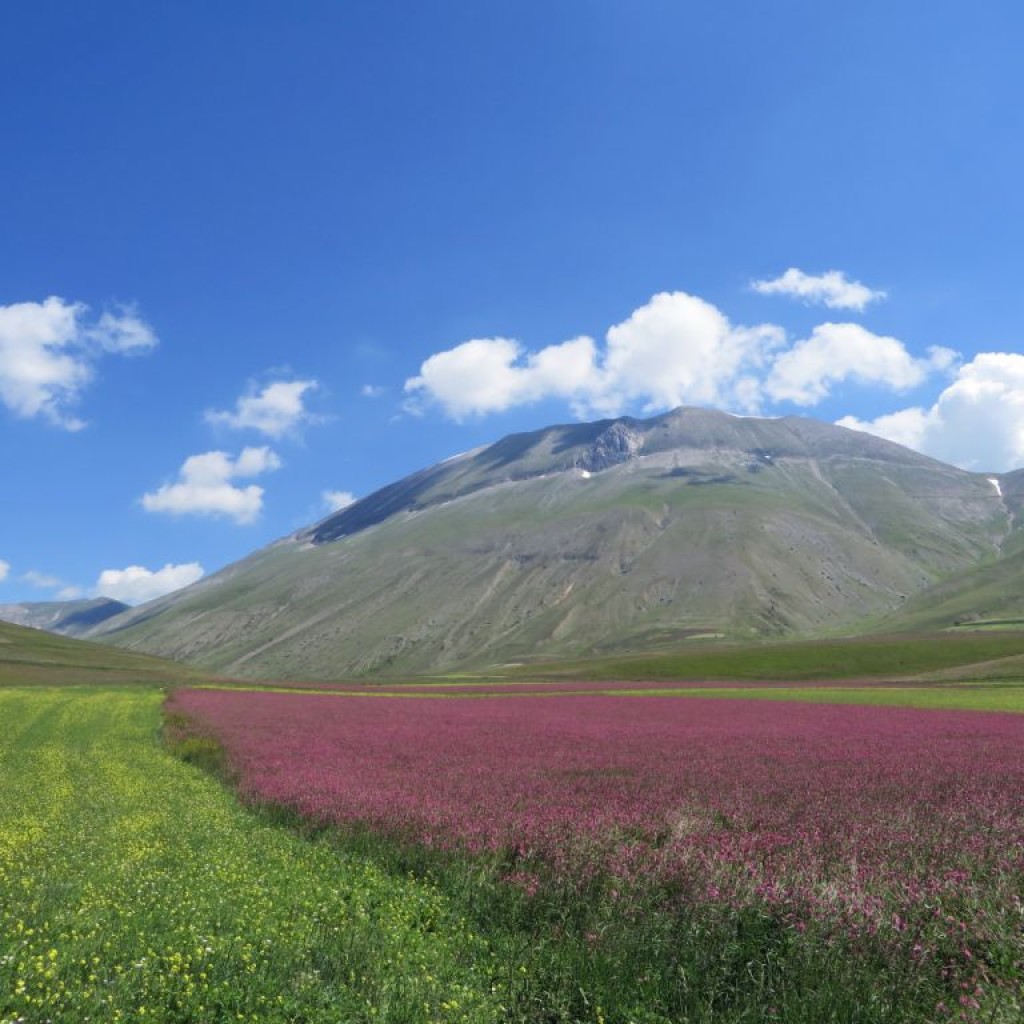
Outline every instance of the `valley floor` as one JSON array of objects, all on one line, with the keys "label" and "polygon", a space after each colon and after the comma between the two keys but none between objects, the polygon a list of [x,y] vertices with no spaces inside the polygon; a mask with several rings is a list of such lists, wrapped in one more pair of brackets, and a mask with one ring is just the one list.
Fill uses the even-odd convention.
[{"label": "valley floor", "polygon": [[[1024,950],[1019,922],[1023,886],[1020,743],[1024,716],[775,704],[607,694],[416,700],[278,693],[179,691],[161,728],[163,693],[152,688],[8,687],[0,696],[0,1023],[101,1021],[442,1022],[544,1024],[622,1024],[984,1021],[1005,1024],[1021,1019]],[[242,789],[244,807],[220,781],[182,758],[213,765]]]}]

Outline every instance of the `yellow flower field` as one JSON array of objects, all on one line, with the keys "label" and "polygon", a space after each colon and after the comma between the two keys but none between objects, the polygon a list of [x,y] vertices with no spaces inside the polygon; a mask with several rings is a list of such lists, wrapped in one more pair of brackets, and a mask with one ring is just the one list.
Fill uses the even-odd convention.
[{"label": "yellow flower field", "polygon": [[162,694],[153,690],[0,689],[0,1022],[6,1024],[148,1021],[186,1022],[255,1021],[358,1022],[492,1021],[501,1018],[488,951],[437,889],[340,852],[326,841],[305,840],[244,810],[211,778],[165,753],[157,742]]}]

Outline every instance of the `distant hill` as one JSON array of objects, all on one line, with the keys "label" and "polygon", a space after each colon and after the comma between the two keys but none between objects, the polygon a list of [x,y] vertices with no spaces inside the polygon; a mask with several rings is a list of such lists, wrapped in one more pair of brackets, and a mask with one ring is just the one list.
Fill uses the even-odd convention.
[{"label": "distant hill", "polygon": [[208,677],[192,668],[139,653],[121,650],[105,645],[64,637],[41,630],[0,621],[0,685],[38,685],[49,686],[94,685],[99,686],[147,684],[157,686],[169,686],[206,681]]},{"label": "distant hill", "polygon": [[103,597],[87,600],[44,602],[30,602],[0,605],[0,620],[74,637],[81,636],[110,618],[128,610],[130,606],[122,602]]},{"label": "distant hill", "polygon": [[569,658],[679,646],[700,637],[751,638],[808,637],[881,626],[951,581],[989,571],[1022,548],[1020,507],[1024,492],[1015,473],[1000,477],[965,472],[876,437],[805,418],[758,419],[686,407],[648,420],[622,418],[521,433],[415,473],[175,594],[110,618],[90,634],[110,642],[249,677],[336,678],[352,674],[446,671],[549,657]]}]

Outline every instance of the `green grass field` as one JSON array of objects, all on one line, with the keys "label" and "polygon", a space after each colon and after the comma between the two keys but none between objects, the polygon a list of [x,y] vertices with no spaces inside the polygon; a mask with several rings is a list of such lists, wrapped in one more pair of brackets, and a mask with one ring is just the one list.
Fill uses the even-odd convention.
[{"label": "green grass field", "polygon": [[310,841],[244,810],[210,777],[166,753],[158,743],[161,695],[153,690],[1,689],[0,806],[0,1022],[162,1021],[391,1021],[493,1021],[502,1019],[494,989],[502,970],[491,963],[485,946],[435,885],[378,869],[369,858],[349,856],[325,840]]},{"label": "green grass field", "polygon": [[1024,683],[1016,685],[995,686],[929,687],[756,687],[724,688],[704,687],[673,690],[657,689],[630,689],[612,692],[630,695],[672,695],[682,697],[712,697],[718,699],[747,699],[939,709],[1024,713]]},{"label": "green grass field", "polygon": [[674,679],[690,681],[699,680],[803,681],[917,678],[942,671],[946,678],[975,679],[975,666],[983,664],[991,675],[994,664],[1005,659],[1009,662],[1007,677],[1024,679],[1024,631],[965,631],[841,638],[824,640],[741,645],[704,644],[626,656],[510,666],[492,674],[499,677],[528,679],[565,678],[635,681]]},{"label": "green grass field", "polygon": [[595,688],[559,689],[555,682],[542,689],[524,688],[516,691],[515,684],[469,683],[447,686],[424,684],[400,691],[386,686],[359,689],[288,687],[256,684],[202,683],[200,689],[238,689],[248,692],[268,692],[329,695],[338,698],[367,696],[385,699],[472,700],[516,696],[535,698],[573,695],[582,697],[598,695],[644,697],[711,698],[729,700],[760,700],[960,710],[1024,713],[1024,682],[993,684],[984,683],[899,685],[825,686],[736,685],[727,687],[703,686],[672,687],[668,686],[646,687],[642,684]]}]

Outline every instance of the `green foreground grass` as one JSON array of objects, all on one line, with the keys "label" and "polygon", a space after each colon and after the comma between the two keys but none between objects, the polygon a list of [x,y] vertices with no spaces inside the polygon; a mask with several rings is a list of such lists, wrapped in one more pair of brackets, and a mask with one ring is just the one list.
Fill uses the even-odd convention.
[{"label": "green foreground grass", "polygon": [[131,1021],[205,1022],[490,1021],[501,1019],[497,982],[506,966],[492,964],[486,946],[436,886],[379,869],[368,857],[347,856],[326,840],[306,840],[238,806],[228,792],[199,770],[171,757],[157,744],[161,695],[154,691],[14,690],[0,690],[0,794],[0,1022],[25,1024]]}]

